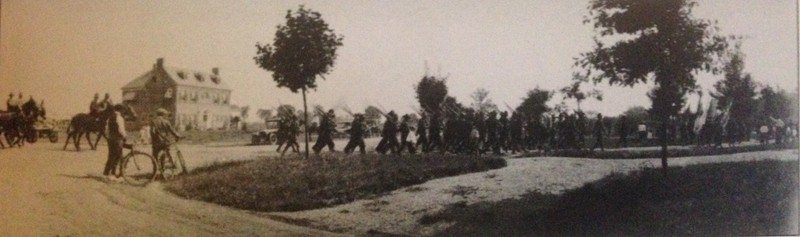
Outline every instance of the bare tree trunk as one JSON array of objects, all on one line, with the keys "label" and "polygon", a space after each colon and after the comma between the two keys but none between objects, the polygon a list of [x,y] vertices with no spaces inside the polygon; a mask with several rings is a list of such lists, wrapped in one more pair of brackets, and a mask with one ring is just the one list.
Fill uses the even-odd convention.
[{"label": "bare tree trunk", "polygon": [[303,87],[302,91],[304,107],[304,123],[305,143],[305,158],[308,159],[309,157],[309,139],[308,118],[308,112],[306,98],[306,89],[307,88]]}]

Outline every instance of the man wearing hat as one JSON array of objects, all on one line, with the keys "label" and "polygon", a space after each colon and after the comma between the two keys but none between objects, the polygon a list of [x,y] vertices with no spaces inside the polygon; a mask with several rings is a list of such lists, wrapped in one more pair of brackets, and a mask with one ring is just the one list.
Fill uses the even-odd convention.
[{"label": "man wearing hat", "polygon": [[151,140],[153,157],[157,158],[160,152],[166,150],[171,145],[175,143],[179,139],[183,137],[178,134],[167,118],[170,112],[162,108],[156,109],[156,116],[151,120],[150,131]]}]

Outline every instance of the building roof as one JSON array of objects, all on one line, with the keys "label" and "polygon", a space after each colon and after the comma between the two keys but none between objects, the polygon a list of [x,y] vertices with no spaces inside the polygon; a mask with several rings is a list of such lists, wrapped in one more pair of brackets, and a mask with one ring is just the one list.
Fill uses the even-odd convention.
[{"label": "building roof", "polygon": [[213,69],[214,72],[205,72],[194,70],[180,68],[168,67],[163,67],[163,60],[159,58],[159,61],[154,68],[138,77],[122,87],[123,90],[130,89],[139,89],[145,87],[147,81],[151,78],[156,70],[163,70],[167,76],[168,80],[179,86],[188,86],[204,88],[209,88],[226,90],[230,90],[230,89],[222,78],[216,72],[217,69]]}]

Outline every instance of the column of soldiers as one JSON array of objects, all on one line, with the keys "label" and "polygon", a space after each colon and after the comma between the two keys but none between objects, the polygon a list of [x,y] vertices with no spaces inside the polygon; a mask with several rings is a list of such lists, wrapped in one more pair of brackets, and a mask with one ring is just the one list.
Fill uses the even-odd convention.
[{"label": "column of soldiers", "polygon": [[[490,153],[494,154],[515,153],[535,150],[546,151],[553,149],[576,149],[589,148],[585,140],[588,124],[588,120],[582,112],[565,113],[537,116],[526,116],[521,113],[496,112],[492,111],[485,115],[468,109],[462,112],[452,111],[427,113],[419,112],[420,117],[414,125],[409,114],[400,117],[393,111],[384,114],[385,120],[381,134],[381,139],[375,150],[380,154],[395,154],[423,152],[478,154]],[[369,132],[363,114],[354,114],[350,129],[343,131],[349,135],[350,139],[343,151],[348,154],[353,153],[358,147],[362,155],[366,153],[364,139]],[[325,146],[334,152],[333,135],[336,131],[335,115],[333,109],[320,117],[319,136],[313,149],[318,155]],[[279,123],[279,144],[284,144],[287,139],[296,137],[299,133],[299,125],[296,118],[293,117]],[[592,134],[595,139],[592,150],[597,148],[604,150],[602,140],[606,131],[602,121],[602,115],[598,115],[593,126]],[[284,153],[290,147],[297,151],[296,138],[284,149]],[[412,142],[411,136],[416,136],[416,143]],[[621,143],[628,143],[622,138]]]}]

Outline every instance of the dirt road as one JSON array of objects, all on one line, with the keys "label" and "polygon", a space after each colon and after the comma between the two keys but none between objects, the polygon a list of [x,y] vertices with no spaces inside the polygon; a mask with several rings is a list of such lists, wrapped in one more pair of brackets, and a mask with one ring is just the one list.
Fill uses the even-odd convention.
[{"label": "dirt road", "polygon": [[[86,150],[79,152],[73,150],[61,151],[61,145],[41,141],[35,144],[29,144],[24,147],[0,150],[0,232],[0,236],[329,236],[333,234],[287,224],[256,216],[248,212],[210,204],[181,199],[163,191],[157,183],[144,188],[139,188],[103,179],[101,174],[108,148],[102,145],[97,151]],[[250,159],[275,148],[271,146],[251,147],[210,148],[199,146],[182,146],[189,168],[220,160],[231,159]]]}]

